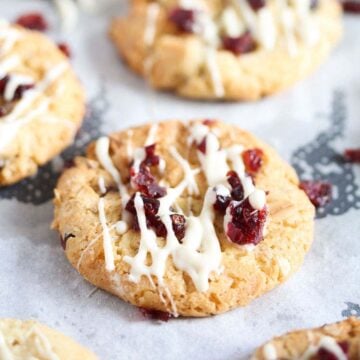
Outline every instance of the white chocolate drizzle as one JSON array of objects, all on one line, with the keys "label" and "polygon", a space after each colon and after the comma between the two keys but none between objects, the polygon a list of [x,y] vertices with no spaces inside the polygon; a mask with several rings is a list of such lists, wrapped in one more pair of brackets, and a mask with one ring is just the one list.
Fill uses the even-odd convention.
[{"label": "white chocolate drizzle", "polygon": [[301,1],[297,0],[294,5],[297,18],[298,22],[297,31],[307,46],[314,46],[319,40],[320,36],[319,29],[315,22],[313,18],[310,14],[311,0],[303,0]]},{"label": "white chocolate drizzle", "polygon": [[41,115],[45,113],[48,108],[49,103],[47,101],[43,101],[38,107],[33,110],[26,112],[28,113],[17,120],[12,122],[0,122],[0,153],[7,147],[16,136],[20,128],[34,119]]},{"label": "white chocolate drizzle", "polygon": [[34,339],[35,345],[41,357],[45,359],[52,360],[60,360],[60,359],[57,354],[53,351],[52,346],[50,342],[47,337],[43,336],[45,335],[35,326],[33,328],[33,333],[35,337]]},{"label": "white chocolate drizzle", "polygon": [[7,345],[3,335],[1,331],[0,333],[0,358],[4,360],[13,360],[14,358],[12,352],[8,346]]},{"label": "white chocolate drizzle", "polygon": [[224,10],[221,16],[221,24],[223,29],[226,34],[227,35],[231,37],[237,37],[241,35],[245,32],[246,29],[244,24],[237,14],[234,8],[229,6],[224,9]]},{"label": "white chocolate drizzle", "polygon": [[[25,92],[21,100],[18,101],[11,113],[0,118],[0,151],[2,151],[12,140],[16,135],[20,127],[39,116],[47,110],[51,99],[46,98],[40,101],[40,103],[33,109],[25,114],[23,113],[31,106],[34,101],[38,99],[57,78],[62,75],[69,66],[67,62],[62,62],[57,65],[48,71],[43,79],[32,89]],[[10,89],[9,94],[13,91]]]},{"label": "white chocolate drizzle", "polygon": [[242,16],[248,29],[253,33],[256,33],[256,22],[257,24],[256,16],[255,12],[252,10],[247,0],[235,0],[231,2],[239,9]]},{"label": "white chocolate drizzle", "polygon": [[14,55],[11,56],[5,59],[0,62],[0,78],[3,78],[6,74],[20,63],[20,60],[18,56]]},{"label": "white chocolate drizzle", "polygon": [[[60,360],[59,356],[55,353],[51,344],[49,340],[38,327],[36,323],[19,339],[19,343],[16,347],[23,351],[25,350],[32,353],[26,353],[27,357],[25,358],[37,359],[38,357],[45,360]],[[15,360],[19,358],[18,351],[14,352],[10,345],[9,347],[2,332],[0,328],[0,360]],[[25,349],[23,350],[21,349],[22,345]]]},{"label": "white chocolate drizzle", "polygon": [[104,179],[101,175],[98,180],[98,183],[99,189],[102,195],[104,195],[106,192],[105,180]]},{"label": "white chocolate drizzle", "polygon": [[7,21],[3,20],[1,20],[0,27],[0,39],[4,41],[1,45],[0,51],[0,55],[4,55],[10,52],[15,44],[17,40],[18,40],[22,37],[21,32],[17,29],[10,27],[10,25]]},{"label": "white chocolate drizzle", "polygon": [[267,50],[271,50],[275,47],[277,35],[277,31],[274,18],[270,10],[266,6],[258,11],[258,21],[256,37],[260,44]]},{"label": "white chocolate drizzle", "polygon": [[133,164],[132,168],[134,169],[135,173],[137,173],[139,172],[141,163],[146,159],[146,153],[144,148],[143,147],[141,148],[136,148],[134,151]]},{"label": "white chocolate drizzle", "polygon": [[182,157],[174,146],[172,146],[168,149],[170,153],[174,158],[181,166],[183,170],[187,184],[188,184],[187,188],[190,195],[194,195],[192,194],[198,195],[199,191],[195,176],[199,171],[198,169],[193,170],[188,162]]},{"label": "white chocolate drizzle", "polygon": [[278,359],[276,347],[271,343],[267,343],[264,347],[263,350],[263,355],[265,360],[276,360]]},{"label": "white chocolate drizzle", "polygon": [[151,145],[155,143],[156,142],[156,138],[158,129],[158,123],[156,123],[152,125],[149,130],[148,135],[145,141],[145,146]]},{"label": "white chocolate drizzle", "polygon": [[115,268],[114,260],[113,245],[113,240],[110,234],[109,228],[108,228],[106,216],[105,212],[104,199],[102,196],[99,200],[98,205],[99,218],[102,228],[104,256],[105,256],[105,264],[106,270],[110,272],[114,270]]},{"label": "white chocolate drizzle", "polygon": [[118,188],[121,197],[123,208],[124,210],[126,204],[129,199],[129,195],[126,187],[123,183],[120,175],[118,171],[114,165],[112,161],[109,153],[110,147],[110,139],[107,137],[102,137],[97,140],[96,144],[96,148],[95,150],[97,158],[105,170],[110,173]]},{"label": "white chocolate drizzle", "polygon": [[217,136],[207,127],[201,124],[195,124],[191,131],[194,134],[190,138],[200,142],[202,138],[206,137],[206,155],[199,151],[197,153],[209,186],[214,186],[221,184],[228,187],[226,175],[230,169],[228,163],[231,162],[233,168],[240,178],[244,191],[244,196],[249,198],[250,204],[257,210],[261,210],[265,205],[266,199],[265,192],[262,190],[256,189],[250,176],[246,175],[245,168],[241,155],[244,149],[239,144],[226,149],[220,149],[220,145]]},{"label": "white chocolate drizzle", "polygon": [[205,49],[205,56],[207,69],[209,70],[211,80],[214,91],[216,97],[221,98],[225,95],[225,92],[219,67],[217,57],[217,53],[216,49],[209,47]]},{"label": "white chocolate drizzle", "polygon": [[[129,195],[126,187],[123,183],[120,175],[113,163],[109,154],[110,146],[110,139],[106,137],[99,138],[96,143],[95,150],[97,158],[106,171],[109,172],[116,184],[121,198],[122,208],[122,218],[115,225],[116,232],[119,234],[124,234],[128,229],[127,223],[122,219],[126,219],[126,212],[125,208],[126,204],[129,199]],[[114,269],[114,260],[112,246],[112,239],[107,224],[103,202],[104,198],[100,198],[98,204],[99,219],[103,229],[103,242],[106,265],[107,269]],[[102,194],[106,193],[105,184],[101,184],[102,176],[99,179],[99,187]]]},{"label": "white chocolate drizzle", "polygon": [[295,17],[294,13],[289,5],[288,5],[286,0],[277,0],[277,4],[280,15],[280,19],[282,26],[282,30],[283,30],[287,45],[289,54],[293,57],[297,56],[298,52],[298,48],[295,36],[295,23],[294,19]]},{"label": "white chocolate drizzle", "polygon": [[156,33],[156,26],[158,17],[160,10],[160,5],[154,2],[150,4],[149,5],[147,9],[147,16],[145,30],[144,35],[144,39],[145,45],[150,48],[153,44],[155,39]]}]

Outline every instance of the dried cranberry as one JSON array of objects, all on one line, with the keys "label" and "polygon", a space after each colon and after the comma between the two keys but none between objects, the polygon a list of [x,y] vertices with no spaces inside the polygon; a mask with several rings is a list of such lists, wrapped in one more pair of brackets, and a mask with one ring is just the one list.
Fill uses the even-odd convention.
[{"label": "dried cranberry", "polygon": [[205,138],[197,145],[197,149],[204,154],[206,154],[206,145],[207,137],[203,137]]},{"label": "dried cranberry", "polygon": [[64,169],[69,169],[75,167],[76,164],[75,163],[74,159],[68,159],[70,160],[65,160],[64,165]]},{"label": "dried cranberry", "polygon": [[341,348],[344,353],[344,354],[348,354],[349,352],[349,343],[346,341],[341,341],[343,342],[338,342],[339,347]]},{"label": "dried cranberry", "polygon": [[248,53],[255,50],[256,46],[256,43],[253,37],[250,32],[247,32],[242,35],[238,37],[232,37],[228,36],[223,38],[223,48],[237,55]]},{"label": "dried cranberry", "polygon": [[170,216],[172,221],[172,225],[175,235],[180,242],[185,236],[186,224],[186,220],[184,216],[179,214],[173,214]]},{"label": "dried cranberry", "polygon": [[[24,92],[34,87],[34,84],[23,84],[25,85],[20,85],[16,88],[13,99],[10,100],[18,100],[22,98]],[[11,76],[7,75],[1,79],[0,82],[0,94],[3,95],[4,95],[5,90],[6,86],[10,79],[10,77]]]},{"label": "dried cranberry", "polygon": [[152,320],[156,320],[165,322],[169,321],[169,320],[172,316],[170,313],[157,310],[153,309],[139,308],[140,311],[144,317]]},{"label": "dried cranberry", "polygon": [[343,0],[342,3],[343,8],[345,12],[356,13],[360,13],[360,2],[356,0]]},{"label": "dried cranberry", "polygon": [[260,149],[251,149],[243,152],[242,156],[245,166],[246,170],[250,175],[254,175],[258,172],[261,167],[263,163],[263,151]]},{"label": "dried cranberry", "polygon": [[[156,215],[159,209],[160,204],[159,200],[141,195],[142,201],[143,199],[145,215],[147,216]],[[135,197],[135,193],[129,200],[125,207],[127,211],[134,215],[136,215],[136,210],[134,202]]]},{"label": "dried cranberry", "polygon": [[[167,234],[167,230],[165,225],[161,220],[159,216],[147,215],[146,217],[147,227],[152,228],[157,236],[158,237],[166,238]],[[185,235],[185,226],[186,222],[185,217],[179,214],[170,215],[172,223],[172,227],[174,231],[176,238],[181,242]]]},{"label": "dried cranberry", "polygon": [[28,90],[32,89],[34,86],[34,84],[28,84],[24,85],[19,85],[16,90],[14,94],[14,96],[12,100],[20,100],[25,92]]},{"label": "dried cranberry", "polygon": [[67,43],[61,42],[63,43],[58,43],[58,47],[63,53],[65,55],[69,58],[71,57],[71,52],[70,48]]},{"label": "dried cranberry", "polygon": [[195,20],[195,11],[178,7],[174,9],[173,9],[170,14],[169,16],[169,20],[175,24],[178,29],[178,30],[189,33],[192,33],[193,31]]},{"label": "dried cranberry", "polygon": [[[316,360],[339,360],[339,358],[333,353],[327,349],[322,347],[318,350],[318,351],[316,355]],[[346,355],[348,354],[349,346],[347,342],[345,341],[343,342],[339,342],[338,344],[339,346],[342,350],[345,356]]]},{"label": "dried cranberry", "polygon": [[305,192],[315,207],[320,207],[326,204],[331,201],[332,193],[332,186],[330,183],[322,181],[302,181],[300,184],[300,188],[305,191]]},{"label": "dried cranberry", "polygon": [[[165,238],[167,235],[167,231],[165,226],[161,220],[159,216],[156,215],[159,209],[160,204],[159,200],[141,195],[144,205],[144,210],[146,219],[147,227],[153,229],[157,236]],[[174,232],[176,237],[180,241],[184,238],[185,234],[185,230],[186,220],[184,216],[179,214],[170,215]],[[135,230],[139,230],[139,225],[137,221],[136,214],[136,209],[134,203],[135,193],[130,199],[126,205],[126,210],[130,213],[135,216],[133,226]]]},{"label": "dried cranberry", "polygon": [[266,208],[259,211],[254,209],[247,198],[243,202],[231,202],[227,211],[227,216],[231,219],[227,223],[226,230],[226,234],[231,241],[239,245],[251,244],[256,245],[263,239],[263,231],[267,216],[267,212]]},{"label": "dried cranberry", "polygon": [[139,169],[140,170],[136,173],[133,167],[130,171],[131,181],[134,188],[147,196],[158,198],[162,197],[166,195],[166,189],[157,184],[155,177],[151,173],[149,167],[159,165],[160,161],[159,156],[155,155],[155,151],[156,145],[154,144],[145,147],[145,159],[141,163]]},{"label": "dried cranberry", "polygon": [[0,94],[3,95],[5,91],[6,86],[10,78],[9,75],[7,75],[1,79],[0,82]]},{"label": "dried cranberry", "polygon": [[248,0],[248,2],[251,7],[254,11],[257,11],[266,5],[266,4],[265,0]]},{"label": "dried cranberry", "polygon": [[159,237],[166,238],[167,234],[167,230],[165,226],[161,220],[159,216],[154,215],[150,215],[146,217],[147,228],[153,229],[158,238]]},{"label": "dried cranberry", "polygon": [[239,201],[240,201],[244,199],[244,191],[242,183],[238,175],[235,171],[229,171],[227,175],[227,180],[230,185],[232,189],[231,194],[232,199]]},{"label": "dried cranberry", "polygon": [[205,119],[204,121],[203,119],[203,124],[206,126],[210,126],[215,124],[216,122],[216,120],[210,119]]},{"label": "dried cranberry", "polygon": [[46,20],[41,13],[37,12],[30,12],[25,14],[18,17],[15,21],[15,23],[26,28],[31,30],[46,31],[48,28],[48,24]]},{"label": "dried cranberry", "polygon": [[156,179],[151,173],[149,169],[145,166],[141,166],[139,172],[135,174],[131,174],[131,182],[138,192],[139,191],[147,196],[154,198],[158,198],[162,197],[166,195],[166,188],[162,187],[156,183]]},{"label": "dried cranberry", "polygon": [[345,150],[344,156],[345,160],[349,162],[353,162],[355,163],[360,162],[360,148],[356,149],[349,149]]},{"label": "dried cranberry", "polygon": [[238,175],[235,171],[229,171],[227,174],[227,180],[230,185],[232,188],[233,189],[240,185],[241,185],[241,181]]},{"label": "dried cranberry", "polygon": [[339,360],[339,358],[334,354],[325,348],[320,348],[316,354],[315,357],[316,360]]},{"label": "dried cranberry", "polygon": [[60,242],[63,249],[66,250],[66,244],[68,240],[68,239],[73,238],[75,238],[75,235],[71,233],[67,234],[66,232],[64,235],[65,236],[60,236]]},{"label": "dried cranberry", "polygon": [[147,146],[146,145],[145,150],[146,157],[144,160],[142,164],[144,164],[148,166],[155,166],[159,165],[160,159],[158,155],[155,155],[156,144],[151,145]]}]

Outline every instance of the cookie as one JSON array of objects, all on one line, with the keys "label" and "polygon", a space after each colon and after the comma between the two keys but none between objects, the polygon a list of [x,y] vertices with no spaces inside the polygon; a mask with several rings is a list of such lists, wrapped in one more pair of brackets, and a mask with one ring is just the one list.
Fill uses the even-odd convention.
[{"label": "cookie", "polygon": [[253,360],[294,360],[298,359],[311,360],[331,359],[334,360],[358,360],[360,357],[360,319],[353,317],[347,319],[333,324],[325,325],[319,328],[289,332],[283,336],[277,337],[260,347],[251,358]]},{"label": "cookie", "polygon": [[287,88],[297,81],[305,77],[323,62],[339,39],[342,31],[340,6],[336,0],[299,0],[288,2],[280,0],[255,1],[251,0],[230,1],[220,0],[175,1],[171,0],[153,1],[133,0],[128,16],[113,19],[110,28],[110,36],[121,56],[132,69],[147,79],[151,86],[157,89],[174,91],[182,96],[196,99],[255,100]]},{"label": "cookie", "polygon": [[238,127],[213,120],[199,120],[190,122],[170,121],[136,127],[101,138],[89,146],[86,157],[76,157],[72,168],[67,169],[60,178],[55,191],[55,218],[52,226],[59,232],[66,255],[73,266],[90,282],[141,308],[153,309],[177,315],[198,317],[221,313],[236,307],[245,305],[283,282],[300,267],[313,239],[314,209],[304,192],[298,188],[298,179],[293,169],[283,161],[271,148]]},{"label": "cookie", "polygon": [[63,334],[48,327],[34,320],[29,320],[23,321],[15,319],[0,319],[0,358],[4,360],[39,359],[68,360],[96,360],[97,358],[94,354]]},{"label": "cookie", "polygon": [[40,32],[28,30],[16,25],[11,25],[3,21],[0,24],[0,186],[9,185],[36,173],[38,167],[46,163],[73,142],[74,137],[81,124],[85,109],[84,91],[73,71],[68,59],[58,47]]}]

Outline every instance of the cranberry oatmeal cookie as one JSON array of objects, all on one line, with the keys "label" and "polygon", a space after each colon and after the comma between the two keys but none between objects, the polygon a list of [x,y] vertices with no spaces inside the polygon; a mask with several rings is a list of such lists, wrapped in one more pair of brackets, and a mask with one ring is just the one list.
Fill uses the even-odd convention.
[{"label": "cranberry oatmeal cookie", "polygon": [[337,0],[164,0],[162,1],[133,0],[129,14],[113,20],[110,27],[110,36],[123,59],[138,73],[145,77],[155,89],[172,90],[185,97],[202,99],[253,100],[277,92],[290,86],[307,75],[323,61],[340,38],[341,32],[341,8]]},{"label": "cranberry oatmeal cookie", "polygon": [[291,332],[279,337],[277,337],[265,344],[257,350],[251,359],[254,360],[277,360],[281,359],[286,360],[356,360],[360,359],[360,319],[353,317],[340,322],[323,326],[319,328],[306,330],[302,330]]},{"label": "cranberry oatmeal cookie", "polygon": [[32,320],[23,321],[15,319],[0,319],[0,359],[5,360],[40,359],[65,360],[95,360],[98,358],[95,355],[66,336],[44,325]]},{"label": "cranberry oatmeal cookie", "polygon": [[171,121],[137,127],[101,138],[88,147],[87,157],[76,157],[73,167],[66,170],[61,177],[55,191],[55,218],[52,227],[59,231],[64,249],[70,262],[88,281],[139,307],[169,312],[175,316],[205,316],[224,312],[238,306],[244,306],[284,281],[300,267],[313,239],[314,208],[303,191],[299,189],[297,175],[273,150],[248,133],[234,126],[213,120],[185,122]]},{"label": "cranberry oatmeal cookie", "polygon": [[70,65],[69,60],[60,49],[40,32],[28,30],[17,25],[11,25],[1,20],[0,25],[0,186],[9,185],[35,173],[40,165],[45,163],[58,154],[71,143],[82,121],[85,108],[84,92]]}]

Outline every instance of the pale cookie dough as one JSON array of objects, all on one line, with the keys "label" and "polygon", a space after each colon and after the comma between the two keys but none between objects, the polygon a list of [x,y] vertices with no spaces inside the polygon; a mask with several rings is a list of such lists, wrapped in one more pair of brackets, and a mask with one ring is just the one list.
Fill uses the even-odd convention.
[{"label": "pale cookie dough", "polygon": [[[252,9],[247,0],[226,1],[222,0],[167,0],[157,1],[133,0],[128,15],[114,19],[111,24],[109,33],[120,55],[133,70],[147,79],[151,86],[157,89],[174,91],[182,96],[196,99],[255,100],[287,88],[310,73],[322,63],[339,40],[342,31],[340,6],[337,0],[296,0],[289,2],[281,0],[266,0],[266,6],[256,11]],[[248,29],[254,42],[253,51],[237,54],[224,49],[224,38],[238,38],[244,35]],[[192,26],[185,22],[185,28],[190,27],[191,31],[180,30],[169,18],[176,7],[195,10],[197,15]],[[312,3],[318,3],[317,8],[311,9]],[[251,0],[255,3],[260,3],[264,0]]]},{"label": "pale cookie dough", "polygon": [[29,320],[23,321],[15,319],[0,319],[0,360],[22,360],[26,359],[41,360],[94,360],[98,359],[95,355],[68,337],[59,332],[52,329],[34,320]]},{"label": "pale cookie dough", "polygon": [[0,186],[12,184],[24,178],[35,174],[39,166],[46,163],[73,142],[74,137],[82,122],[85,110],[84,91],[72,69],[68,59],[56,45],[41,33],[27,29],[1,21],[0,26]]},{"label": "pale cookie dough", "polygon": [[[186,122],[172,121],[140,126],[105,137],[89,146],[87,157],[76,157],[73,167],[66,170],[61,177],[55,191],[55,218],[52,227],[59,231],[69,261],[88,281],[139,307],[169,312],[175,316],[205,316],[224,312],[236,307],[245,305],[283,282],[299,269],[313,240],[314,208],[303,191],[298,188],[298,179],[293,169],[282,160],[275,151],[248,133],[235,126],[212,120]],[[232,217],[231,206],[249,204],[247,215],[249,220],[266,216],[266,225],[253,233],[250,227],[240,226],[239,239],[246,235],[250,241],[229,239]],[[240,176],[243,189],[242,201],[227,203],[226,213],[215,210],[213,205],[218,196],[228,197],[230,186],[225,177],[231,168]],[[254,148],[263,153],[258,171],[253,172],[254,186],[243,154],[254,154]],[[157,229],[144,207],[143,193],[159,198],[147,200],[146,207],[161,205],[155,212],[161,221]],[[150,168],[154,181],[140,182],[145,161],[158,164]],[[156,144],[155,158],[145,156],[144,145]],[[186,222],[186,228],[175,229],[170,214]],[[129,209],[129,198],[136,192],[135,199]],[[156,237],[154,231],[165,231],[165,235]],[[159,194],[164,187],[167,194]],[[140,183],[148,183],[141,189]]]},{"label": "pale cookie dough", "polygon": [[360,319],[352,317],[345,320],[314,329],[302,330],[290,332],[282,336],[275,338],[257,349],[251,360],[324,360],[328,359],[337,360],[356,360],[360,359]]}]

